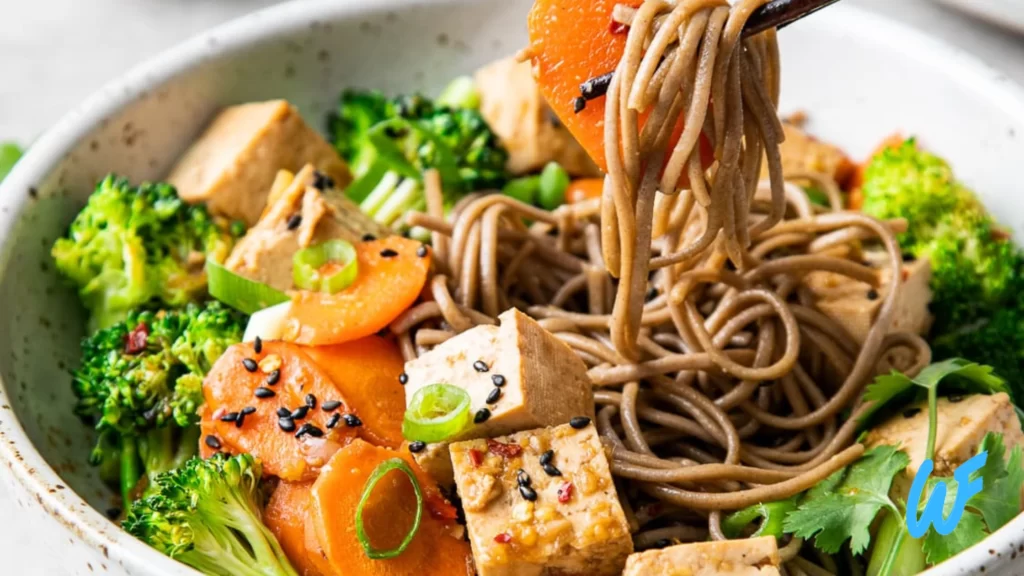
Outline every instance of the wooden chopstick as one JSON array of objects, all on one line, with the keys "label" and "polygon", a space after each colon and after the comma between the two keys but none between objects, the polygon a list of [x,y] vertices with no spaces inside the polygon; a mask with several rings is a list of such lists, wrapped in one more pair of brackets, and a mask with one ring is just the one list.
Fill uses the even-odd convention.
[{"label": "wooden chopstick", "polygon": [[[753,12],[744,26],[743,33],[744,37],[755,35],[773,28],[782,28],[835,3],[840,0],[771,0]],[[580,86],[581,95],[577,100],[577,112],[585,105],[586,101],[605,95],[614,72],[608,72],[583,82]]]},{"label": "wooden chopstick", "polygon": [[746,23],[743,32],[744,37],[758,34],[772,28],[781,28],[835,3],[839,0],[772,0],[753,12]]}]

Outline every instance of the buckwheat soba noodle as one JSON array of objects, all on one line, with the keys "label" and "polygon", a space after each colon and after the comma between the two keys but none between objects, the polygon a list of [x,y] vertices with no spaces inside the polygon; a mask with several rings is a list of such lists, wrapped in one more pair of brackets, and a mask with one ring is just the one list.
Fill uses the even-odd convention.
[{"label": "buckwheat soba noodle", "polygon": [[[409,310],[393,324],[407,360],[476,325],[496,322],[496,315],[513,306],[528,313],[575,350],[587,365],[594,385],[598,428],[612,450],[612,468],[638,548],[669,537],[687,541],[722,537],[721,513],[793,496],[855,460],[864,450],[854,439],[860,393],[873,376],[894,364],[912,374],[931,361],[928,345],[916,335],[889,332],[900,283],[901,256],[894,235],[905,223],[877,221],[859,213],[841,212],[837,184],[826,174],[782,174],[779,146],[784,134],[776,110],[780,90],[779,53],[774,30],[742,38],[745,21],[764,0],[742,0],[732,7],[723,0],[647,1],[637,9],[618,6],[614,18],[630,25],[625,53],[607,84],[604,124],[607,171],[602,198],[544,211],[499,194],[467,197],[445,218],[438,176],[427,174],[428,213],[412,215],[410,223],[431,230],[438,269],[429,286],[434,298]],[[882,292],[882,305],[862,344],[817,309],[805,278],[814,271],[835,274],[868,284]],[[829,558],[796,559],[802,544],[795,538],[782,552],[795,571],[811,573]],[[816,207],[796,182],[812,182],[831,197],[831,208]],[[685,128],[672,148],[669,139],[680,120]],[[714,158],[701,160],[702,139]],[[763,162],[769,176],[761,181]]]}]

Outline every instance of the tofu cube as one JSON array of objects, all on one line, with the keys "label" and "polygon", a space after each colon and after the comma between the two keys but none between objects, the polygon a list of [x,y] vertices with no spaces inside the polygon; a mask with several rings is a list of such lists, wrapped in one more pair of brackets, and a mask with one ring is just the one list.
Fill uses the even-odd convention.
[{"label": "tofu cube", "polygon": [[315,168],[311,165],[306,165],[296,176],[284,171],[278,174],[269,193],[270,202],[260,219],[235,246],[225,263],[226,267],[238,274],[269,285],[281,291],[292,289],[293,256],[300,249],[332,239],[340,239],[355,243],[366,233],[384,237],[388,231],[361,212],[357,206],[336,189],[320,189],[315,186]]},{"label": "tofu cube", "polygon": [[600,171],[569,131],[559,122],[545,100],[533,76],[530,62],[519,62],[515,57],[508,57],[485,66],[476,72],[475,79],[480,95],[481,113],[509,154],[508,169],[514,174],[524,174],[540,170],[549,162],[558,162],[573,176],[600,176]]},{"label": "tofu cube", "polygon": [[[953,399],[940,398],[938,402],[938,417],[933,474],[942,477],[952,476],[958,466],[975,455],[985,435],[990,432],[1002,434],[1007,453],[1015,446],[1024,446],[1024,434],[1009,396],[1005,392],[992,395],[971,395]],[[929,426],[927,404],[924,402],[890,418],[870,431],[865,439],[868,448],[884,444],[900,447],[910,456],[911,462],[904,472],[894,481],[894,492],[900,496],[906,498],[913,479],[924,460]]]},{"label": "tofu cube", "polygon": [[[847,185],[855,175],[856,166],[840,148],[815,138],[793,123],[783,122],[785,139],[780,147],[783,172],[787,177],[809,173],[821,173],[831,176],[841,186]],[[762,179],[766,179],[768,175],[767,163],[765,161],[762,165]]]},{"label": "tofu cube", "polygon": [[205,202],[213,214],[234,220],[243,220],[249,227],[256,223],[264,209],[268,193],[279,170],[297,171],[308,163],[333,178],[339,189],[347,186],[351,178],[348,168],[332,146],[323,139],[318,132],[306,124],[296,109],[283,100],[233,106],[222,111],[178,161],[166,180],[176,187],[181,197],[191,203]]},{"label": "tofu cube", "polygon": [[780,560],[775,536],[766,536],[757,538],[684,544],[629,555],[623,576],[779,576]]},{"label": "tofu cube", "polygon": [[[491,413],[488,419],[467,429],[457,439],[484,438],[540,427],[566,423],[574,416],[593,416],[593,400],[592,387],[585,364],[566,344],[544,329],[535,321],[516,309],[510,309],[499,316],[500,326],[477,326],[442,343],[426,354],[406,363],[405,371],[408,378],[405,386],[407,405],[421,387],[436,383],[445,383],[466,389],[471,398],[471,411],[475,414],[485,407]],[[497,386],[501,391],[496,402],[488,403],[487,398]]]},{"label": "tofu cube", "polygon": [[[593,424],[579,430],[567,425],[521,432],[503,437],[455,442],[450,447],[456,483],[463,505],[478,576],[538,576],[572,574],[599,576],[620,574],[632,547],[628,525],[617,496],[604,448]],[[541,463],[542,455],[551,450],[548,473]]]},{"label": "tofu cube", "polygon": [[419,467],[434,479],[438,485],[446,489],[451,488],[455,484],[453,467],[451,460],[449,442],[439,442],[426,445],[421,451],[412,453],[413,458]]},{"label": "tofu cube", "polygon": [[[817,306],[819,310],[840,324],[858,343],[863,343],[883,302],[883,298],[888,288],[890,274],[887,268],[878,271],[881,278],[881,287],[875,290],[869,285],[835,273],[827,272],[815,272],[807,276],[805,283],[817,297]],[[911,332],[924,335],[931,326],[932,317],[928,309],[932,294],[929,285],[931,274],[930,262],[926,259],[920,259],[906,265],[903,270],[903,282],[889,332]]]}]

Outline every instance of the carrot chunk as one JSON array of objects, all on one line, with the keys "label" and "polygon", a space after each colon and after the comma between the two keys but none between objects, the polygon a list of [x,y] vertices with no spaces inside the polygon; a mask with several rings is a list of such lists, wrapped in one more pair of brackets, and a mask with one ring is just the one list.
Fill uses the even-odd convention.
[{"label": "carrot chunk", "polygon": [[364,425],[357,428],[360,437],[373,444],[390,448],[398,448],[403,440],[401,429],[402,417],[405,410],[405,392],[398,379],[404,370],[404,360],[396,345],[392,342],[377,336],[371,336],[343,344],[306,348],[305,352],[331,379],[358,414]]},{"label": "carrot chunk", "polygon": [[281,482],[274,491],[264,512],[264,523],[277,539],[289,560],[301,576],[332,576],[332,572],[323,572],[307,552],[306,543],[305,528],[312,499],[312,481],[299,483]]},{"label": "carrot chunk", "polygon": [[429,250],[420,242],[396,236],[357,244],[358,276],[350,286],[335,294],[297,290],[292,296],[292,303],[285,325],[284,340],[314,346],[345,343],[372,335],[384,328],[415,302],[426,282],[431,260]]},{"label": "carrot chunk", "polygon": [[[201,427],[205,434],[214,434],[220,441],[222,451],[234,453],[247,452],[261,460],[265,472],[289,481],[312,480],[337,450],[354,439],[357,433],[355,429],[338,422],[329,429],[328,424],[333,415],[319,408],[324,401],[339,401],[343,404],[336,410],[342,414],[355,412],[325,372],[296,345],[280,342],[263,342],[261,354],[256,354],[251,343],[237,344],[229,348],[207,375],[203,387],[205,404],[201,412]],[[235,414],[236,419],[224,421],[224,415]],[[258,367],[250,372],[251,363],[244,360],[255,362]],[[282,418],[284,410],[293,415]],[[315,403],[317,408],[309,408],[308,403]]]},{"label": "carrot chunk", "polygon": [[[402,458],[414,470],[426,501],[438,497],[433,481],[415,465],[408,453],[373,446],[359,439],[336,453],[313,486],[313,503],[310,521],[315,523],[315,534],[329,564],[339,574],[350,576],[453,576],[474,574],[469,543],[450,534],[454,521],[445,522],[424,510],[419,528],[408,547],[397,557],[386,559],[372,559],[367,556],[356,535],[355,514],[368,479],[380,463],[393,458]],[[416,501],[412,486],[407,476],[398,471],[391,471],[378,482],[362,511],[362,516],[366,532],[374,548],[387,550],[396,547],[407,534],[416,510]]]}]

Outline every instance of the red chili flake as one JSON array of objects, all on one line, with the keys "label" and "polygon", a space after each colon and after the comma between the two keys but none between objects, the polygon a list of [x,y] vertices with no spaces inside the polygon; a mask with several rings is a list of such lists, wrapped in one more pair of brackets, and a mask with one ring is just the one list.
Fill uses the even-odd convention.
[{"label": "red chili flake", "polygon": [[496,441],[492,439],[487,439],[488,450],[506,458],[512,458],[520,455],[522,448],[519,444],[507,444]]},{"label": "red chili flake", "polygon": [[908,279],[910,274],[910,270],[907,268],[903,268],[902,271],[902,278],[904,281]]},{"label": "red chili flake", "polygon": [[126,337],[125,348],[125,353],[130,354],[137,354],[142,352],[146,349],[149,333],[149,329],[147,325],[143,323],[139,323]]},{"label": "red chili flake", "polygon": [[484,456],[482,452],[476,449],[469,449],[468,453],[471,461],[474,467],[479,467],[483,462]]},{"label": "red chili flake", "polygon": [[494,542],[501,544],[506,544],[510,543],[512,539],[512,535],[506,532],[502,532],[504,533],[500,533],[494,537]]},{"label": "red chili flake", "polygon": [[558,501],[563,504],[569,502],[572,496],[573,490],[573,484],[570,482],[565,482],[558,488],[557,493]]},{"label": "red chili flake", "polygon": [[627,34],[630,27],[628,25],[612,20],[610,24],[609,29],[610,33],[614,35]]},{"label": "red chili flake", "polygon": [[458,517],[457,509],[439,494],[435,493],[426,494],[425,501],[425,505],[430,516],[440,521],[455,521]]}]

